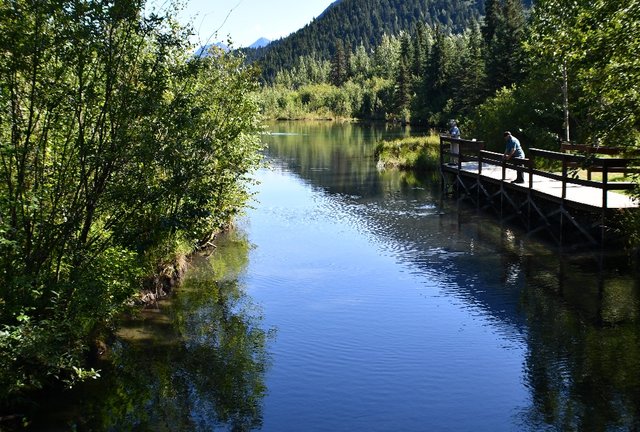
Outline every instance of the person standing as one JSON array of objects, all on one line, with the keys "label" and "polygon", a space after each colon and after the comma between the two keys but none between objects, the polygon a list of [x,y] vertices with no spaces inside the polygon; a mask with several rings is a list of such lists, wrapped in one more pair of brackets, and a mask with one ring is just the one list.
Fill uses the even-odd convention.
[{"label": "person standing", "polygon": [[449,133],[452,138],[460,138],[460,131],[455,121],[452,121],[451,127]]},{"label": "person standing", "polygon": [[[525,154],[520,143],[518,139],[512,135],[509,131],[505,131],[503,135],[505,140],[506,145],[504,154],[502,159],[509,160],[515,157],[518,158],[525,158]],[[524,183],[523,173],[521,170],[517,170],[517,174],[516,179],[511,182],[513,183]]]}]

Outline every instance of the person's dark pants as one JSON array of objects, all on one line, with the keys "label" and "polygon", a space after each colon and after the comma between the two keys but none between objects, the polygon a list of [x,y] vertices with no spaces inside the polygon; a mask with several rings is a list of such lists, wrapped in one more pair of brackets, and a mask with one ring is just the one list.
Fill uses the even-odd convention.
[{"label": "person's dark pants", "polygon": [[[512,182],[517,183],[524,183],[524,174],[522,170],[518,169],[516,171],[516,179]],[[521,165],[517,165],[518,168],[523,168],[525,167]],[[517,159],[522,159],[518,157]]]}]

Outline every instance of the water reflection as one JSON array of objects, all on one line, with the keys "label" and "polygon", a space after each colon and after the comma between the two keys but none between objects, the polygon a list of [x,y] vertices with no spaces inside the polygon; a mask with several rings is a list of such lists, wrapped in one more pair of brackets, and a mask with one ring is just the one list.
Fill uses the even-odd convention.
[{"label": "water reflection", "polygon": [[[264,377],[269,365],[267,346],[274,332],[263,329],[261,311],[246,294],[240,276],[245,270],[249,248],[248,241],[235,233],[223,241],[209,259],[200,257],[189,272],[175,299],[156,310],[145,311],[141,319],[128,322],[119,335],[119,340],[108,361],[101,365],[103,379],[63,397],[77,399],[72,404],[77,411],[59,416],[73,419],[70,423],[81,430],[102,431],[140,430],[145,431],[199,431],[224,430],[243,431],[259,429],[262,423],[262,400],[266,393]],[[47,417],[42,428],[49,429],[55,421]],[[49,408],[55,411],[57,401],[50,401]]]},{"label": "water reflection", "polygon": [[[269,153],[274,162],[328,195],[325,205],[338,221],[368,235],[371,242],[394,257],[413,274],[425,277],[440,288],[442,295],[461,301],[472,315],[491,320],[501,338],[516,340],[524,344],[521,383],[529,395],[528,407],[504,406],[504,410],[518,409],[511,425],[499,424],[499,430],[576,430],[585,431],[638,430],[640,425],[640,288],[637,261],[622,251],[584,250],[564,251],[529,237],[515,226],[500,222],[476,208],[440,195],[437,182],[390,172],[379,174],[370,158],[375,138],[389,131],[356,130],[349,125],[336,137],[323,130],[316,135],[313,128],[304,130],[304,141],[274,139],[269,142]],[[496,430],[496,424],[478,422],[475,430]],[[457,388],[457,376],[446,376],[450,386]],[[475,383],[468,382],[468,392]]]},{"label": "water reflection", "polygon": [[[636,258],[620,251],[600,250],[562,251],[526,238],[523,233],[502,226],[497,235],[496,224],[472,222],[468,218],[460,224],[460,231],[474,232],[476,237],[491,243],[500,256],[499,272],[501,286],[509,290],[516,289],[519,297],[513,317],[519,316],[527,348],[524,364],[524,382],[531,392],[532,405],[522,413],[520,426],[529,430],[565,430],[588,431],[637,430],[640,425],[640,312],[639,301],[640,289]],[[486,307],[495,310],[495,304],[483,297]],[[504,310],[493,314],[505,320]],[[474,295],[475,302],[481,297]]]},{"label": "water reflection", "polygon": [[525,366],[527,385],[531,388],[533,405],[526,418],[534,425],[549,425],[558,430],[602,431],[611,430],[638,430],[640,415],[640,356],[637,326],[629,323],[603,327],[585,324],[581,317],[559,303],[550,302],[547,293],[539,287],[533,286],[526,291],[526,312],[529,329],[528,338],[528,350]]},{"label": "water reflection", "polygon": [[[378,139],[410,133],[405,129],[329,123],[278,123],[267,138],[273,170],[263,172],[262,199],[247,227],[255,250],[240,236],[220,245],[211,259],[198,263],[165,313],[147,312],[144,320],[129,326],[95,390],[70,403],[82,413],[68,415],[81,430],[236,430],[293,431],[356,430],[379,431],[399,430],[524,431],[556,430],[597,431],[636,430],[640,429],[640,290],[636,260],[615,251],[562,251],[545,244],[463,202],[441,196],[437,177],[376,171],[372,147]],[[265,321],[279,326],[277,339]]]}]

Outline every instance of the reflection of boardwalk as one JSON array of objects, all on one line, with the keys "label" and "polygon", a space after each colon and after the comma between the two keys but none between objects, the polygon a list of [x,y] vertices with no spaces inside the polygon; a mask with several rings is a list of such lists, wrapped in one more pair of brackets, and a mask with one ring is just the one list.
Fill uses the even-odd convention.
[{"label": "reflection of boardwalk", "polygon": [[[621,192],[631,190],[635,185],[629,182],[610,181],[610,173],[631,171],[632,159],[597,158],[533,149],[529,150],[530,159],[520,159],[504,162],[501,154],[483,150],[483,143],[478,142],[441,137],[440,155],[443,186],[453,188],[456,192],[472,199],[484,207],[497,211],[501,218],[518,220],[531,233],[544,231],[552,236],[558,243],[575,242],[603,243],[613,239],[616,225],[620,223],[619,217],[623,212],[638,208],[638,201]],[[591,169],[602,173],[601,180],[583,180],[573,174],[571,169],[585,165],[587,161]],[[545,159],[545,165],[555,164],[559,172],[552,172],[536,168],[536,162]],[[516,177],[516,170],[523,171],[525,182],[518,184],[510,182]]]}]

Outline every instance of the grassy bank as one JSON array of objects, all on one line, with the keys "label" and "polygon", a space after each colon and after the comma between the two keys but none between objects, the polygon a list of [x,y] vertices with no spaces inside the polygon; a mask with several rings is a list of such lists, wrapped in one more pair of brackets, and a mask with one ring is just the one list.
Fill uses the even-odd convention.
[{"label": "grassy bank", "polygon": [[439,139],[438,135],[432,133],[431,135],[422,137],[414,137],[381,141],[376,146],[375,154],[377,161],[379,167],[404,170],[425,170],[437,168],[439,159]]}]

